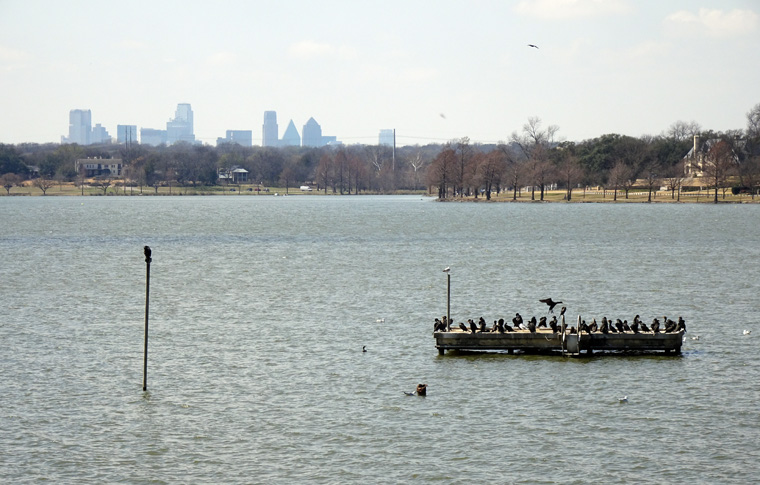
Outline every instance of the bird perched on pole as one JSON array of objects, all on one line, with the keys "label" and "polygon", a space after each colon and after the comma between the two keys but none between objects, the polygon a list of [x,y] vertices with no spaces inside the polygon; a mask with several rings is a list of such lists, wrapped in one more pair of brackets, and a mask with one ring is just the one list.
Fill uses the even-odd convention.
[{"label": "bird perched on pole", "polygon": [[151,256],[152,252],[150,247],[146,245],[144,248],[145,261],[146,263],[150,263],[152,261]]}]

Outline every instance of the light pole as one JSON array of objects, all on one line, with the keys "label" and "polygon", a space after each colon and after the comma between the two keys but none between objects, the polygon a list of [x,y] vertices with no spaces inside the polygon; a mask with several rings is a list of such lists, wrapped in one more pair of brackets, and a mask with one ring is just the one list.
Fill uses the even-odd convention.
[{"label": "light pole", "polygon": [[149,300],[150,278],[150,264],[152,261],[150,246],[144,246],[144,251],[146,266],[146,289],[145,312],[145,324],[144,347],[144,364],[143,387],[143,391],[147,391],[147,375],[148,353],[148,335],[149,313]]},{"label": "light pole", "polygon": [[450,331],[451,324],[450,311],[450,267],[446,267],[443,271],[447,274],[447,331]]}]

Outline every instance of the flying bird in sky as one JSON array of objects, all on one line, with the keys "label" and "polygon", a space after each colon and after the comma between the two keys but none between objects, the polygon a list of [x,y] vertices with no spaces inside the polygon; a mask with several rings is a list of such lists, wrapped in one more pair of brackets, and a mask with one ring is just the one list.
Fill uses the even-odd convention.
[{"label": "flying bird in sky", "polygon": [[528,46],[534,48],[538,49],[538,46],[533,44],[528,44]]}]

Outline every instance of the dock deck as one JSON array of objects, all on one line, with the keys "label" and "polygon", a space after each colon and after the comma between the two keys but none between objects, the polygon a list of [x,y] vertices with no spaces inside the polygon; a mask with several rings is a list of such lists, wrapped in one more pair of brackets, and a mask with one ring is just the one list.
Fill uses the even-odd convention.
[{"label": "dock deck", "polygon": [[444,332],[434,332],[436,346],[441,356],[447,350],[484,351],[506,351],[511,354],[517,351],[525,353],[561,353],[565,355],[580,355],[582,351],[587,353],[623,351],[638,352],[663,352],[667,354],[680,354],[684,331],[665,333],[642,332],[608,333],[595,332],[589,333],[553,333],[550,329],[540,328],[535,333],[525,330],[501,333],[497,332],[465,332],[460,329],[454,329]]}]

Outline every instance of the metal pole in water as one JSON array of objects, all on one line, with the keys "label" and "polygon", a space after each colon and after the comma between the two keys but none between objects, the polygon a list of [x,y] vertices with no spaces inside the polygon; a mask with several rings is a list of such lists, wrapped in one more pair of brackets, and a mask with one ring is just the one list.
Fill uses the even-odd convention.
[{"label": "metal pole in water", "polygon": [[447,319],[450,325],[451,320],[450,315],[450,274],[447,274]]},{"label": "metal pole in water", "polygon": [[146,289],[145,312],[145,321],[144,344],[144,362],[143,385],[143,391],[147,391],[147,374],[148,352],[148,334],[149,312],[149,301],[150,279],[150,265],[152,261],[151,254],[151,250],[149,246],[144,246],[144,250],[146,266]]},{"label": "metal pole in water", "polygon": [[447,316],[446,314],[447,322],[447,327],[446,331],[450,331],[451,322],[450,313],[450,267],[446,267],[443,271],[447,274]]}]

